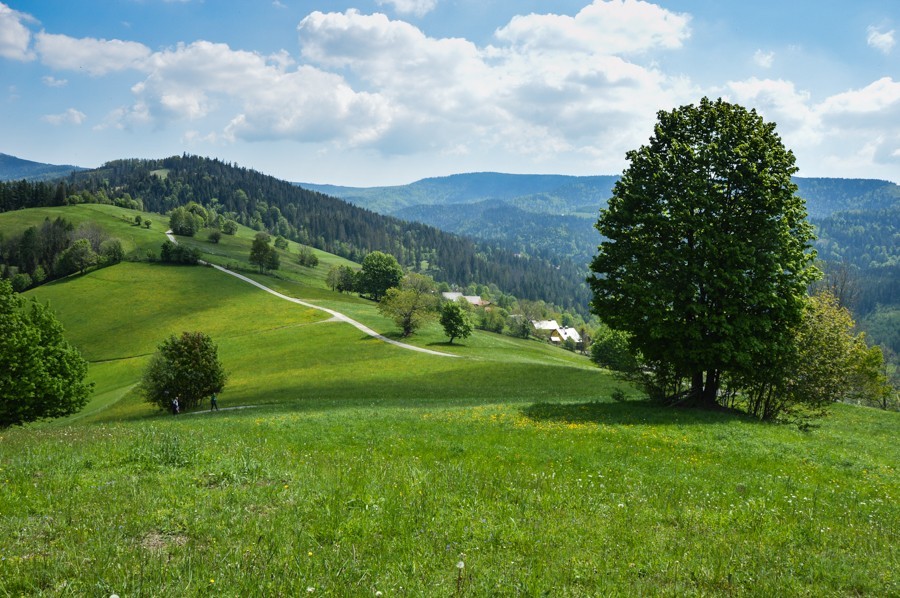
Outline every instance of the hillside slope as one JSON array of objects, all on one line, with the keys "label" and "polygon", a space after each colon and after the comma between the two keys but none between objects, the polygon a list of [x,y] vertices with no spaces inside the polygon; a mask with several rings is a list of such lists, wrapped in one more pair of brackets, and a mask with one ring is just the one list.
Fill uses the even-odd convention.
[{"label": "hillside slope", "polygon": [[580,267],[566,259],[523,255],[494,243],[464,238],[429,226],[375,213],[330,196],[303,189],[257,172],[209,159],[191,156],[182,156],[156,160],[124,160],[112,162],[99,169],[74,174],[68,181],[71,188],[102,189],[111,199],[127,195],[141,200],[145,209],[163,213],[179,205],[194,201],[252,228],[267,230],[358,262],[369,252],[379,250],[393,254],[405,267],[432,275],[436,280],[464,286],[469,283],[494,284],[504,292],[526,299],[541,299],[568,309],[586,313],[589,295]]}]

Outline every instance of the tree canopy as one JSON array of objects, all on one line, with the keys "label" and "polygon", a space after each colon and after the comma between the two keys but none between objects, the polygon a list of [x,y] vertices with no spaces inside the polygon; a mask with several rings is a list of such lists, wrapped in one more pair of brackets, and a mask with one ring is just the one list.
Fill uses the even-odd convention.
[{"label": "tree canopy", "polygon": [[77,350],[64,339],[62,327],[49,308],[33,301],[26,309],[23,299],[13,291],[10,282],[0,279],[0,429],[42,419],[59,417],[78,412],[86,403],[93,385],[84,381],[87,371],[87,363]]},{"label": "tree canopy", "polygon": [[676,395],[685,379],[690,381],[689,397],[704,405],[716,405],[723,374],[752,371],[788,349],[792,341],[792,329],[801,321],[806,288],[816,275],[810,246],[814,236],[791,176],[797,170],[793,154],[785,148],[772,123],[738,105],[704,98],[699,104],[658,112],[658,122],[648,144],[627,153],[629,164],[595,226],[604,238],[591,265],[592,309],[611,327],[628,333],[633,347],[661,372],[666,372],[664,394]]},{"label": "tree canopy", "polygon": [[257,265],[261,274],[268,270],[277,270],[280,265],[280,260],[276,249],[270,245],[271,237],[265,232],[258,232],[255,237],[252,243],[249,259],[250,263]]},{"label": "tree canopy", "polygon": [[209,336],[201,332],[183,332],[180,336],[172,335],[160,344],[156,352],[152,357],[143,375],[140,387],[146,401],[158,406],[164,410],[169,409],[172,399],[177,398],[183,409],[195,406],[214,393],[220,393],[224,387],[227,377],[223,367],[218,358],[217,347]]},{"label": "tree canopy", "polygon": [[403,269],[392,255],[377,251],[373,251],[363,259],[358,277],[357,291],[370,296],[374,301],[379,301],[389,288],[397,287],[403,277]]},{"label": "tree canopy", "polygon": [[399,287],[392,287],[387,290],[379,304],[378,309],[382,314],[393,319],[401,330],[404,337],[408,336],[434,317],[438,301],[436,294],[436,285],[430,277],[415,273],[409,273],[403,279]]},{"label": "tree canopy", "polygon": [[456,338],[464,339],[471,335],[473,327],[468,310],[457,302],[453,301],[447,301],[442,304],[440,308],[440,322],[446,335],[449,337],[451,345]]}]

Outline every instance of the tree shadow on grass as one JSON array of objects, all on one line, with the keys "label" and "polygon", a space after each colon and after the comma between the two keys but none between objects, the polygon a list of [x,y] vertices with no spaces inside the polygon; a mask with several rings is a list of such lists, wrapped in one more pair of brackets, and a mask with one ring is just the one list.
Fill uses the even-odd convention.
[{"label": "tree shadow on grass", "polygon": [[759,421],[743,413],[732,410],[706,410],[695,408],[669,407],[649,399],[608,402],[593,401],[586,403],[536,403],[522,409],[523,415],[536,422],[547,422],[564,424],[649,425],[689,425],[720,424],[724,422],[737,421],[750,423]]}]

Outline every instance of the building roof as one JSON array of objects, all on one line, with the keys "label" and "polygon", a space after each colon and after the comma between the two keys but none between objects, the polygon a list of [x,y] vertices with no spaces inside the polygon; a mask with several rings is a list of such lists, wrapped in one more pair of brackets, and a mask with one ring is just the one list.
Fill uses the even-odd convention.
[{"label": "building roof", "polygon": [[442,295],[444,298],[450,301],[456,301],[461,298],[465,299],[469,303],[474,306],[480,306],[485,305],[489,302],[483,301],[481,297],[476,295],[468,296],[464,295],[459,292],[443,292]]}]

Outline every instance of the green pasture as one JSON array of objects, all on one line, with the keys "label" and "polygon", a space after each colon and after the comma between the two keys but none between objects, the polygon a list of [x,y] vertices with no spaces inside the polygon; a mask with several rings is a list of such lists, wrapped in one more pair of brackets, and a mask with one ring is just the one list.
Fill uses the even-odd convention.
[{"label": "green pasture", "polygon": [[[90,221],[98,223],[110,236],[120,239],[126,254],[126,259],[145,259],[148,249],[158,255],[160,247],[165,239],[164,232],[168,226],[168,219],[161,215],[120,208],[112,205],[92,204],[82,204],[72,206],[36,208],[0,213],[0,229],[5,235],[16,234],[30,226],[40,226],[47,217],[51,220],[61,217],[70,222],[77,228],[81,223]],[[150,229],[135,225],[133,220],[136,215],[151,219],[152,224]]]},{"label": "green pasture", "polygon": [[[413,352],[371,338],[322,312],[287,302],[209,267],[124,263],[40,287],[26,294],[49,303],[87,359],[96,391],[84,412],[65,420],[0,431],[0,596],[409,596],[900,596],[900,449],[896,443],[900,414],[840,405],[813,430],[763,423],[732,413],[660,408],[582,357],[542,343],[480,332],[451,346],[433,324],[410,342],[458,356],[442,357]],[[214,413],[204,408],[175,417],[144,404],[134,388],[148,357],[166,336],[186,330],[204,330],[216,343],[230,379]],[[383,333],[394,331],[368,301],[327,291],[319,274],[328,270],[324,260],[314,272],[302,267],[255,278],[284,293],[344,312]],[[252,231],[244,230],[214,246],[200,237],[189,242],[219,252],[216,263],[245,263]],[[626,391],[627,401],[612,400],[615,389]],[[163,242],[160,230],[149,231],[153,243]]]}]

